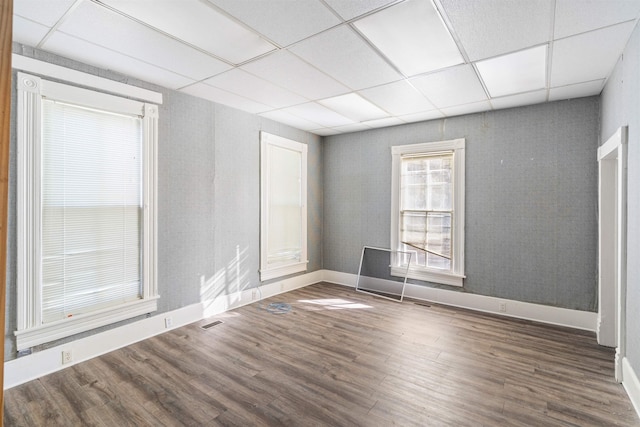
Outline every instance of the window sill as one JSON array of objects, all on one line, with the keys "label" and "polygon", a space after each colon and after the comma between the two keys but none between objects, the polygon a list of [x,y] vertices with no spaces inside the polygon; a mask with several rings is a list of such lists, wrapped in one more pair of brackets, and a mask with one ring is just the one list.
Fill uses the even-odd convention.
[{"label": "window sill", "polygon": [[[407,273],[407,278],[417,280],[446,285],[451,286],[462,287],[465,276],[453,273],[446,273],[433,270],[419,269],[409,269]],[[391,275],[400,277],[404,277],[406,269],[401,267],[391,267]]]},{"label": "window sill", "polygon": [[306,271],[308,261],[304,261],[293,264],[289,264],[280,266],[272,267],[268,269],[264,269],[260,271],[260,280],[265,281],[296,273]]},{"label": "window sill", "polygon": [[28,329],[16,331],[17,349],[20,350],[56,340],[120,321],[157,311],[157,301],[159,297],[155,297],[142,300],[134,301],[114,308],[110,308],[99,311],[65,319]]}]

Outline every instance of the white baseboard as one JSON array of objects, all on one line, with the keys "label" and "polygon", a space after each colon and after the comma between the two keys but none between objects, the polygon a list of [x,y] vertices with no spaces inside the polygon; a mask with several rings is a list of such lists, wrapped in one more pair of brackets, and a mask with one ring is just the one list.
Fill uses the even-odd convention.
[{"label": "white baseboard", "polygon": [[[421,300],[505,316],[523,319],[584,330],[595,331],[597,322],[597,313],[555,307],[480,295],[444,289],[434,288],[419,285],[407,284],[405,290],[405,297]],[[357,282],[357,275],[327,270],[323,270],[323,280],[332,283],[355,287]],[[398,282],[388,282],[393,286],[387,289],[377,289],[382,291],[398,288]],[[501,304],[504,304],[505,312],[500,311]]]},{"label": "white baseboard", "polygon": [[[256,292],[256,288],[247,289],[167,312],[65,344],[44,350],[6,362],[4,366],[4,389],[8,389],[29,381],[137,342],[190,323],[257,301],[260,297],[265,298],[322,281],[322,271],[316,271],[260,286],[260,293]],[[72,362],[62,365],[62,351],[72,351]],[[172,328],[165,328],[165,318],[172,318]]]},{"label": "white baseboard", "polygon": [[329,270],[321,270],[322,272],[323,281],[332,283],[351,287],[355,287],[357,283],[357,275],[353,274]]},{"label": "white baseboard", "polygon": [[640,416],[640,380],[636,374],[628,359],[629,358],[624,357],[622,363],[622,371],[623,385],[635,409],[636,413]]},{"label": "white baseboard", "polygon": [[[221,296],[158,315],[130,324],[35,353],[6,362],[4,366],[4,388],[7,389],[73,365],[170,330],[257,301],[261,295],[265,298],[322,281],[355,287],[357,279],[357,275],[327,270],[321,270],[260,286],[260,293],[254,295],[255,287],[230,294]],[[447,305],[574,328],[595,331],[597,319],[597,313],[585,312],[447,290],[407,284],[405,296]],[[62,350],[72,352],[73,362],[62,365]],[[169,316],[172,320],[172,328],[166,328],[164,320]],[[499,312],[500,303],[506,303],[506,312]],[[398,282],[393,282],[396,288]]]}]

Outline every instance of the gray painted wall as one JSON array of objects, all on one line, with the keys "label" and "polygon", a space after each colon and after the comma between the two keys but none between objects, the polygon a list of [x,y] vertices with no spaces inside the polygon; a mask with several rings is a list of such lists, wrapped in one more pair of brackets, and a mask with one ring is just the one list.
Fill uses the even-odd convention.
[{"label": "gray painted wall", "polygon": [[[163,94],[164,102],[160,107],[158,154],[158,263],[159,309],[154,316],[223,294],[257,286],[259,282],[259,131],[263,130],[308,144],[308,234],[309,272],[322,268],[322,202],[322,149],[320,137],[253,115],[62,58],[40,51],[14,44],[14,52],[78,70],[157,91]],[[7,292],[5,343],[5,360],[15,359],[16,297],[16,204],[15,116],[12,123]],[[44,345],[39,348],[50,347],[107,329],[103,328]],[[15,112],[16,92],[14,83],[12,100]]]},{"label": "gray painted wall", "polygon": [[627,257],[628,261],[627,272],[627,293],[626,297],[627,309],[626,326],[627,356],[635,372],[640,374],[640,315],[637,309],[640,305],[640,265],[637,261],[640,257],[640,192],[640,29],[637,25],[626,48],[613,73],[609,79],[602,94],[601,117],[602,122],[600,135],[602,144],[621,126],[628,125],[629,134],[628,149],[628,160]]},{"label": "gray painted wall", "polygon": [[[453,118],[330,137],[325,139],[272,121],[32,49],[14,45],[14,51],[46,61],[162,92],[165,100],[160,110],[159,173],[159,284],[161,297],[159,314],[218,295],[259,284],[259,133],[260,129],[309,144],[309,272],[323,268],[356,274],[362,245],[389,246],[391,146],[465,137],[467,141],[466,236],[466,284],[461,291],[583,310],[595,310],[597,171],[595,155],[599,137],[599,99],[594,97]],[[15,357],[15,143],[13,139],[10,204],[6,347],[5,361]],[[605,116],[624,91],[610,83],[602,107]],[[637,117],[638,97],[631,112]],[[637,51],[638,34],[633,35]],[[629,73],[638,72],[637,64]],[[236,277],[238,262],[241,274]]]},{"label": "gray painted wall", "polygon": [[461,291],[516,300],[594,312],[596,303],[597,175],[596,153],[599,131],[599,98],[590,97],[577,100],[552,103],[432,121],[329,137],[324,141],[324,269],[356,274],[362,245],[389,247],[390,233],[391,146],[466,137],[466,280]]}]

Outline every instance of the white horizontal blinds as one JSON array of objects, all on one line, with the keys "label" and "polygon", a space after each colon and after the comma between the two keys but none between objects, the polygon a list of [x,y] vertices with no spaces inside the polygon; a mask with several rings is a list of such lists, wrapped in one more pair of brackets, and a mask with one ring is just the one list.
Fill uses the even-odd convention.
[{"label": "white horizontal blinds", "polygon": [[415,253],[412,262],[421,266],[446,270],[452,270],[452,239],[453,205],[453,167],[454,155],[451,151],[443,153],[403,156],[401,162],[400,228],[401,249]]},{"label": "white horizontal blinds", "polygon": [[301,220],[302,198],[301,190],[302,174],[302,152],[270,144],[267,147],[268,165],[268,190],[269,194],[268,205],[268,231],[267,264],[277,264],[291,262],[300,262],[302,253],[302,227]]},{"label": "white horizontal blinds", "polygon": [[43,99],[42,160],[42,322],[46,323],[88,312],[114,306],[141,298],[142,144],[142,121],[139,117],[122,115],[60,103]]}]

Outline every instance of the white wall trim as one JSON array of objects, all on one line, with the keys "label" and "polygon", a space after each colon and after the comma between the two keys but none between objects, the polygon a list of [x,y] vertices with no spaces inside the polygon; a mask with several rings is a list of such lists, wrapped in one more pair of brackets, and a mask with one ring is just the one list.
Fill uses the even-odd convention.
[{"label": "white wall trim", "polygon": [[321,270],[322,272],[323,281],[335,284],[337,284],[356,288],[357,280],[357,275],[355,274],[346,273],[330,270]]},{"label": "white wall trim", "polygon": [[[48,374],[165,332],[251,303],[259,299],[253,299],[255,288],[249,288],[242,291],[194,304],[169,312],[162,313],[146,319],[22,357],[4,363],[4,388],[8,389]],[[596,313],[573,310],[440,289],[430,288],[418,285],[408,284],[404,296],[457,307],[585,330],[595,331],[597,317]],[[356,288],[357,275],[328,270],[319,270],[314,272],[297,276],[260,286],[262,299],[323,281]],[[640,384],[630,365],[626,361],[628,374],[624,376],[624,384],[637,410],[640,405]],[[72,350],[73,363],[62,365],[62,350]],[[166,328],[164,320],[167,316],[172,318],[173,328]],[[507,312],[499,312],[499,303],[506,303]]]},{"label": "white wall trim", "polygon": [[94,88],[98,90],[107,92],[123,96],[129,96],[141,100],[157,104],[162,104],[163,100],[161,93],[156,92],[86,73],[27,57],[13,53],[12,56],[12,68],[45,76],[80,85]]},{"label": "white wall trim", "polygon": [[[453,251],[451,259],[452,263],[450,271],[442,271],[413,264],[410,265],[409,270],[406,276],[409,278],[454,286],[463,286],[464,273],[465,217],[465,146],[466,142],[464,138],[451,140],[394,146],[391,147],[392,156],[391,197],[391,213],[390,248],[394,250],[400,250],[401,246],[400,240],[401,236],[400,212],[401,204],[401,180],[402,158],[406,155],[414,155],[433,154],[444,151],[453,152],[454,157],[453,174],[453,180],[454,190],[452,211],[453,215],[452,244]],[[392,270],[391,274],[396,275],[397,271]],[[401,274],[403,278],[405,274],[403,270]]]},{"label": "white wall trim", "polygon": [[622,376],[623,380],[622,383],[632,403],[637,414],[640,416],[640,380],[636,374],[628,359],[629,358],[624,357],[622,361]]},{"label": "white wall trim", "polygon": [[[68,343],[54,347],[9,361],[4,363],[4,389],[8,389],[76,364],[179,327],[249,304],[258,300],[258,294],[254,296],[255,288],[249,288],[238,292],[218,297],[148,318]],[[260,291],[263,299],[322,281],[322,270],[309,273],[260,286]],[[62,365],[62,350],[72,352],[73,362]],[[164,319],[171,316],[173,326],[166,329]]]},{"label": "white wall trim", "polygon": [[627,243],[627,161],[628,128],[624,126],[616,131],[598,150],[598,300],[599,314],[598,312],[597,336],[599,344],[616,347],[615,366],[615,376],[619,383],[622,379],[622,361],[626,355],[626,345]]},{"label": "white wall trim", "polygon": [[291,264],[273,267],[264,270],[260,270],[260,280],[265,281],[272,280],[281,277],[293,274],[304,271],[307,269],[308,260]]},{"label": "white wall trim", "polygon": [[[158,107],[154,105],[56,82],[19,72],[17,78],[18,106],[17,110],[18,182],[17,212],[17,250],[20,255],[17,267],[17,318],[16,343],[18,350],[24,349],[89,330],[101,326],[156,311],[157,303],[156,262],[157,208],[156,204],[157,182],[157,167]],[[43,147],[42,133],[44,122],[42,102],[43,98],[124,114],[141,116],[144,129],[142,136],[142,205],[144,210],[142,240],[143,246],[141,265],[143,269],[140,300],[65,318],[58,321],[43,324],[41,277],[43,273],[41,262],[43,224],[42,219],[42,201]]]},{"label": "white wall trim", "polygon": [[[260,136],[260,252],[260,280],[265,281],[274,279],[306,270],[308,261],[307,234],[307,168],[308,148],[306,144],[261,131]],[[277,218],[272,208],[272,203],[276,201],[276,207],[284,201],[291,203],[293,198],[298,204],[298,212],[300,222],[296,228],[295,221],[289,222],[281,232],[272,232],[272,218]],[[285,180],[287,184],[283,185],[277,177],[286,163],[278,162],[279,156],[284,152],[299,154],[298,170],[287,171]],[[284,245],[289,256],[299,249],[299,257],[282,261],[269,260],[275,249],[276,257],[280,257]],[[290,239],[295,236],[299,238],[298,243],[279,241],[278,237],[283,235]],[[300,179],[294,180],[290,177],[297,172]],[[297,190],[292,192],[291,186],[296,186]],[[287,194],[278,194],[283,190]]]},{"label": "white wall trim", "polygon": [[[597,313],[555,307],[506,299],[436,288],[432,288],[424,286],[407,283],[404,296],[410,298],[484,312],[510,317],[535,321],[555,325],[590,331],[596,331]],[[324,281],[347,286],[355,287],[358,275],[327,270],[322,270]],[[506,312],[500,312],[500,304],[506,304]],[[397,287],[397,282],[390,282]]]},{"label": "white wall trim", "polygon": [[111,324],[138,316],[157,311],[157,301],[159,296],[132,301],[121,305],[74,316],[77,322],[69,322],[65,319],[14,332],[18,350],[32,347],[41,344],[50,342],[103,326]]}]

